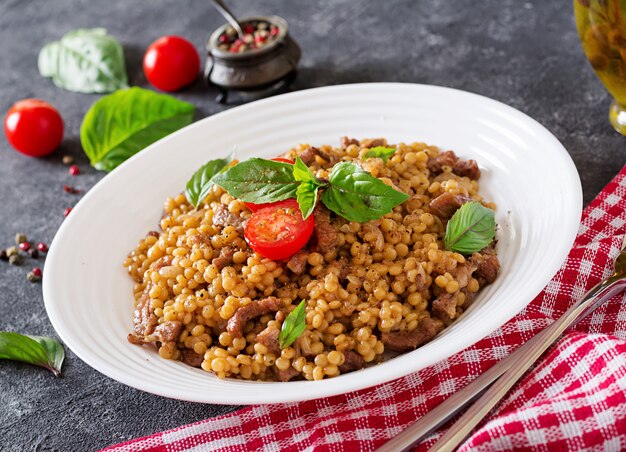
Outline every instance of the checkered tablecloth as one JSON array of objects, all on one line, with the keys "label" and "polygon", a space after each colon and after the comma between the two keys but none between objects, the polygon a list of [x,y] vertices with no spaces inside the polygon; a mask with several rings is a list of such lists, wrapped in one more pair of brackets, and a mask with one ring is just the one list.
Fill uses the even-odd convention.
[{"label": "checkered tablecloth", "polygon": [[[241,451],[260,450],[374,450],[468,383],[561,315],[573,301],[582,297],[587,290],[612,272],[612,261],[617,254],[626,230],[626,166],[585,210],[575,244],[562,268],[535,300],[517,316],[491,335],[469,348],[435,365],[395,381],[368,389],[333,397],[298,403],[247,407],[228,415],[206,420],[109,447],[106,451],[192,451],[215,450]],[[593,313],[562,339],[512,391],[503,402],[461,447],[461,451],[522,449],[551,451],[564,450],[626,450],[626,302],[620,294]],[[417,447],[425,451],[441,434],[445,427]]]}]

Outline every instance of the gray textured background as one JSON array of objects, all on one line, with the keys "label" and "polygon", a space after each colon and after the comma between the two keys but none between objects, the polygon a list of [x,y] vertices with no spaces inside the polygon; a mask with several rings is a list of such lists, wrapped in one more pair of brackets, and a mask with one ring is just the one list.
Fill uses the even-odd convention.
[{"label": "gray textured background", "polygon": [[[296,89],[335,84],[378,81],[414,82],[449,86],[485,95],[516,107],[545,125],[568,149],[580,172],[587,204],[625,163],[626,139],[613,131],[607,121],[608,96],[593,74],[580,49],[572,14],[571,2],[502,0],[425,1],[255,1],[231,0],[232,8],[241,15],[277,14],[286,18],[304,53]],[[81,119],[97,96],[64,92],[38,75],[36,60],[40,46],[74,28],[104,26],[124,44],[131,84],[147,86],[141,68],[142,51],[162,34],[179,34],[191,40],[201,50],[210,31],[223,23],[207,0],[117,0],[95,1],[61,0],[0,0],[0,111],[5,112],[15,100],[35,96],[55,104],[65,120],[66,132],[62,148],[47,159],[29,159],[11,150],[3,134],[0,143],[0,247],[11,245],[15,232],[24,231],[34,240],[51,241],[62,219],[63,208],[73,205],[79,197],[63,193],[62,185],[70,183],[87,190],[105,175],[89,168],[77,141]],[[92,370],[68,350],[63,379],[57,379],[42,369],[11,362],[0,362],[0,450],[89,450],[228,412],[235,407],[210,406],[169,400],[128,388]],[[0,330],[55,336],[44,309],[40,284],[27,283],[25,276],[32,263],[16,268],[0,263]],[[198,119],[223,110],[199,83],[176,96],[198,106]],[[60,159],[65,153],[75,156],[83,174],[77,178],[70,177]]]}]

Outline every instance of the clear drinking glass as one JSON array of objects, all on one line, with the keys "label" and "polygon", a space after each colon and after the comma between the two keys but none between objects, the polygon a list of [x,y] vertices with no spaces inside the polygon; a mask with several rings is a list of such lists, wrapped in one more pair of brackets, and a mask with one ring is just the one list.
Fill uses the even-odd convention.
[{"label": "clear drinking glass", "polygon": [[574,0],[574,9],[577,28],[583,49],[596,74],[613,98],[609,112],[609,120],[612,125],[619,133],[626,135],[626,0]]}]

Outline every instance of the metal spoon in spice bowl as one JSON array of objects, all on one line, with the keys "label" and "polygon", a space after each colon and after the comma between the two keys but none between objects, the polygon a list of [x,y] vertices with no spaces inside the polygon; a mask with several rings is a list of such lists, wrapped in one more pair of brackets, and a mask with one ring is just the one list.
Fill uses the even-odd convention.
[{"label": "metal spoon in spice bowl", "polygon": [[233,28],[237,31],[239,38],[243,38],[244,34],[243,30],[240,24],[233,14],[226,6],[221,0],[211,0],[214,6]]}]

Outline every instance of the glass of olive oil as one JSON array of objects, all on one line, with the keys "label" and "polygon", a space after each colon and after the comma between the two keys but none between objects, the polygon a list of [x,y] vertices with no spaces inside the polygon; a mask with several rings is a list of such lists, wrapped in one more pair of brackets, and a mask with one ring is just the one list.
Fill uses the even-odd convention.
[{"label": "glass of olive oil", "polygon": [[577,28],[583,49],[596,74],[614,99],[609,109],[609,120],[612,125],[619,133],[626,135],[626,0],[574,0],[574,9]]}]

